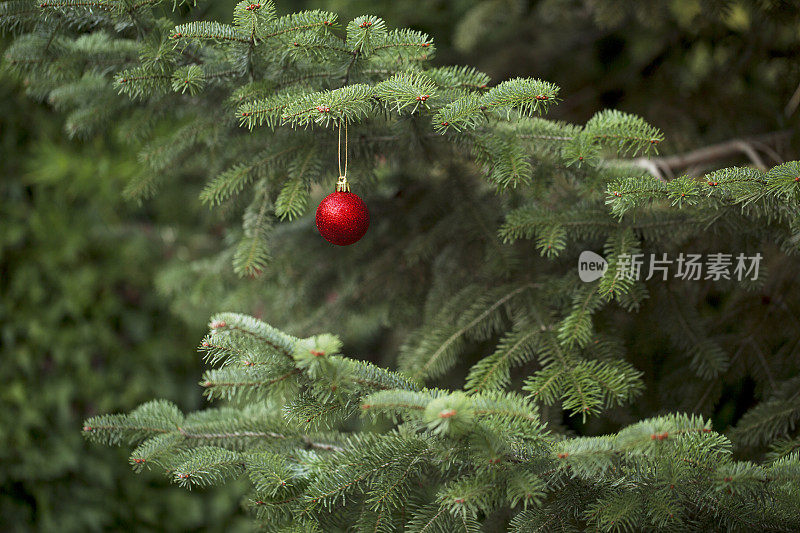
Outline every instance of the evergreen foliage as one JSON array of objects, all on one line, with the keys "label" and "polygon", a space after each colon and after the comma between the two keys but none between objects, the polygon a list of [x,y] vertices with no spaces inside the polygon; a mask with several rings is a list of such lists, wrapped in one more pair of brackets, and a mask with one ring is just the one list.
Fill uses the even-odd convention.
[{"label": "evergreen foliage", "polygon": [[[198,21],[175,26],[149,3],[3,3],[3,25],[18,34],[3,63],[28,84],[30,94],[68,112],[67,129],[76,137],[101,132],[114,117],[138,151],[143,170],[125,192],[147,204],[170,185],[208,179],[200,198],[226,219],[243,212],[243,222],[215,240],[220,254],[182,265],[159,279],[166,290],[217,299],[219,308],[253,308],[263,315],[287,318],[287,334],[245,315],[219,314],[201,348],[211,366],[201,382],[207,397],[226,406],[184,416],[170,403],[152,402],[127,415],[104,415],[87,420],[83,433],[97,442],[134,444],[133,468],[157,465],[182,487],[203,486],[246,477],[254,487],[249,502],[262,524],[275,530],[470,531],[487,528],[516,530],[793,530],[800,527],[797,438],[798,337],[795,325],[797,255],[800,232],[800,166],[794,161],[763,169],[740,166],[667,178],[647,163],[667,139],[658,128],[627,112],[601,109],[580,125],[546,118],[566,95],[550,81],[517,77],[497,83],[473,68],[431,66],[436,47],[428,36],[415,30],[392,30],[380,17],[362,16],[340,24],[335,14],[316,10],[280,16],[272,3],[238,2],[230,22]],[[334,184],[338,136],[347,127],[351,179],[377,216],[367,241],[340,254],[313,239],[310,206]],[[617,269],[631,254],[680,254],[694,252],[764,255],[761,277],[737,283],[729,279],[627,279]],[[349,338],[374,340],[390,328],[398,353],[397,372],[339,355],[344,343],[323,331],[341,327]],[[746,385],[763,401],[744,415],[729,437],[714,429],[708,414],[731,390]],[[581,249],[602,252],[609,265],[604,277],[580,283],[573,268]],[[258,293],[229,277],[231,271],[264,282]]]},{"label": "evergreen foliage", "polygon": [[[5,53],[5,64],[60,109],[70,113],[66,123],[70,134],[84,136],[101,130],[112,117],[127,116],[130,138],[152,138],[138,153],[145,170],[127,186],[126,195],[143,200],[153,195],[166,176],[202,166],[218,173],[202,195],[211,204],[226,202],[252,187],[254,199],[245,212],[243,230],[233,256],[234,270],[243,275],[258,275],[269,259],[270,219],[296,219],[308,210],[307,188],[332,179],[322,173],[331,160],[330,138],[307,127],[313,125],[333,129],[347,123],[369,123],[369,134],[354,129],[354,141],[367,143],[372,136],[415,139],[412,143],[471,152],[499,189],[531,183],[533,169],[526,158],[531,144],[518,138],[523,129],[527,139],[563,137],[566,146],[560,159],[567,164],[584,162],[601,145],[625,155],[647,151],[662,139],[660,133],[637,117],[614,111],[599,112],[582,128],[527,118],[546,113],[558,100],[558,86],[536,79],[514,78],[488,88],[489,77],[470,68],[427,67],[436,50],[428,35],[409,30],[388,30],[384,21],[374,16],[358,17],[340,29],[335,14],[317,10],[278,17],[273,3],[237,3],[231,24],[201,20],[172,27],[166,18],[155,18],[150,8],[156,2],[41,3],[4,3],[3,25],[16,31],[25,31]],[[76,17],[80,9],[97,18],[95,31],[89,35],[78,33],[86,21]],[[132,26],[148,36],[135,41],[119,29]],[[112,97],[115,91],[150,105],[135,107],[130,100]],[[208,98],[204,113],[198,113],[196,97]],[[274,131],[277,126],[303,127],[303,131]],[[248,137],[233,119],[235,115],[240,125],[257,130]],[[426,123],[439,133],[449,133],[439,142]],[[363,173],[369,163],[361,160],[354,166]],[[271,147],[265,158],[264,143]]]},{"label": "evergreen foliage", "polygon": [[[548,431],[534,402],[542,400],[541,387],[528,387],[527,397],[500,388],[483,392],[422,388],[417,382],[367,363],[340,356],[341,341],[329,334],[297,339],[249,316],[226,313],[214,317],[200,350],[216,368],[208,372],[202,385],[211,391],[226,386],[223,395],[209,394],[210,399],[225,398],[228,405],[184,416],[171,402],[152,401],[127,414],[94,416],[82,429],[89,439],[99,443],[136,445],[130,460],[133,469],[162,468],[175,483],[188,488],[217,484],[244,476],[252,486],[247,502],[267,529],[406,531],[479,531],[481,521],[491,528],[510,519],[511,531],[600,529],[605,530],[636,529],[709,531],[713,529],[790,531],[800,525],[800,458],[794,451],[760,464],[733,459],[730,439],[712,430],[709,420],[695,415],[663,415],[632,424],[614,434],[594,437],[569,437]],[[379,425],[391,424],[380,432],[341,433],[336,430],[359,415]],[[585,380],[587,390],[604,370],[597,364],[571,369],[567,380]],[[619,380],[602,392],[613,395],[631,389]],[[475,375],[487,368],[485,360],[472,370]]]}]

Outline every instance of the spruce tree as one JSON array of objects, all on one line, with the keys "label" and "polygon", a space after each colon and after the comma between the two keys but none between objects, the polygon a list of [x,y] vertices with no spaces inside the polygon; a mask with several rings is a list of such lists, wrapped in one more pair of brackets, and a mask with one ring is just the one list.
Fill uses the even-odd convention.
[{"label": "spruce tree", "polygon": [[[315,10],[278,16],[272,3],[239,2],[228,22],[198,21],[175,26],[158,1],[104,0],[0,3],[0,23],[18,34],[3,63],[24,80],[31,94],[68,113],[67,132],[80,137],[114,128],[139,149],[142,171],[124,193],[145,203],[168,188],[208,179],[199,197],[228,220],[234,212],[243,219],[217,239],[218,252],[164,275],[164,287],[202,276],[194,290],[219,294],[220,308],[252,309],[281,328],[243,314],[219,313],[200,347],[209,368],[200,383],[208,399],[221,405],[187,415],[167,401],[152,401],[129,413],[87,419],[82,432],[99,443],[132,445],[132,468],[162,468],[175,483],[190,488],[245,478],[253,488],[246,500],[262,526],[273,531],[402,531],[745,530],[793,531],[800,528],[800,485],[797,299],[794,283],[800,237],[800,162],[765,166],[754,145],[743,143],[754,164],[672,178],[651,158],[665,139],[660,130],[628,112],[600,110],[582,125],[543,118],[564,97],[550,81],[518,77],[498,82],[470,67],[432,66],[435,44],[421,32],[395,28],[369,14],[341,24],[334,13]],[[311,213],[317,200],[334,189],[340,155],[347,161],[349,182],[371,209],[372,226],[364,239],[350,248],[332,248],[314,233]],[[651,259],[690,253],[716,254],[728,275],[705,273],[696,280],[650,275],[626,277],[624,267],[640,254]],[[761,400],[724,434],[707,417],[729,388],[747,378]],[[602,277],[581,282],[575,268],[582,251],[600,252],[608,264]],[[760,275],[733,277],[737,255],[763,258]],[[343,355],[343,347],[360,344],[382,349],[376,364]],[[616,430],[598,435],[599,420],[611,421]]]}]

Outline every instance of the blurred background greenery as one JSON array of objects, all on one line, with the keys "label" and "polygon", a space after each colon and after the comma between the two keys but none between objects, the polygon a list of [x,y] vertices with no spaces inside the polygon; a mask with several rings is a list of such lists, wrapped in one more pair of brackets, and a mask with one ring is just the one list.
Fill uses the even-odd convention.
[{"label": "blurred background greenery", "polygon": [[[96,413],[126,411],[155,396],[170,399],[186,411],[199,407],[201,400],[196,383],[202,365],[192,348],[201,337],[206,318],[219,307],[223,293],[237,287],[259,300],[258,283],[231,281],[226,290],[208,280],[170,276],[187,259],[203,255],[208,243],[203,239],[220,224],[196,198],[206,177],[162,188],[156,199],[141,207],[125,200],[120,192],[137,168],[136,157],[108,137],[71,141],[64,132],[63,117],[25,96],[19,82],[0,77],[0,380],[0,525],[4,531],[191,530],[236,530],[250,527],[238,504],[239,487],[190,494],[170,486],[159,475],[134,476],[126,466],[127,451],[89,446],[80,435],[80,421]],[[659,2],[568,0],[430,0],[423,2],[384,0],[320,0],[276,3],[282,13],[310,7],[337,11],[342,21],[367,12],[386,18],[390,26],[409,26],[432,34],[439,50],[436,63],[472,64],[497,79],[533,75],[560,84],[564,101],[554,109],[553,117],[581,123],[602,107],[614,107],[639,114],[667,133],[666,151],[677,152],[736,137],[782,130],[797,112],[799,67],[792,59],[800,49],[798,9],[793,2],[675,0]],[[175,17],[228,20],[234,1],[205,2]]]},{"label": "blurred background greenery", "polygon": [[202,318],[189,325],[173,317],[164,301],[153,290],[153,277],[170,253],[170,236],[183,224],[195,224],[199,208],[192,202],[176,217],[167,200],[144,211],[125,202],[118,192],[137,161],[101,138],[82,143],[64,140],[59,117],[23,96],[7,79],[0,80],[2,139],[0,229],[0,329],[2,349],[0,405],[0,522],[3,530],[79,531],[109,529],[162,529],[185,530],[228,527],[237,504],[233,494],[202,498],[171,488],[159,475],[137,480],[126,467],[127,452],[90,446],[80,435],[80,421],[89,413],[125,410],[155,395],[165,395],[188,407],[199,405],[196,384],[201,364],[192,349],[204,326]]}]

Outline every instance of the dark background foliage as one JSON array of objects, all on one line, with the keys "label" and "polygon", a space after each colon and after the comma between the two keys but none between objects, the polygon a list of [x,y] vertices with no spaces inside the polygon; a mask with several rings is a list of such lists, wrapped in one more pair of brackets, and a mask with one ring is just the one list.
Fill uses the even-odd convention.
[{"label": "dark background foliage", "polygon": [[2,203],[0,207],[0,315],[2,342],[0,433],[0,522],[5,530],[73,531],[128,528],[189,530],[229,526],[236,500],[220,493],[204,498],[174,490],[157,475],[135,480],[125,466],[127,454],[120,450],[99,449],[86,443],[79,432],[81,420],[89,414],[129,408],[154,395],[166,395],[187,406],[199,404],[195,386],[200,364],[191,349],[203,326],[202,321],[189,326],[170,315],[166,303],[153,292],[153,275],[170,253],[170,235],[184,224],[197,224],[197,208],[190,207],[177,218],[169,207],[174,198],[145,211],[123,201],[118,192],[137,162],[101,139],[75,144],[62,139],[60,118],[23,96],[6,80],[2,80]]},{"label": "dark background foliage", "polygon": [[[63,117],[25,97],[18,83],[0,77],[0,367],[0,524],[4,530],[232,530],[249,524],[239,511],[237,487],[192,494],[173,488],[157,474],[135,477],[126,466],[127,450],[108,450],[86,444],[80,436],[80,421],[96,413],[126,411],[155,396],[169,398],[188,411],[201,404],[196,382],[202,364],[192,350],[219,295],[187,301],[188,289],[169,277],[167,266],[181,262],[206,246],[202,236],[218,223],[196,199],[204,177],[195,184],[165,188],[144,207],[127,201],[119,193],[139,163],[107,137],[70,142],[63,133]],[[432,34],[439,48],[437,63],[470,63],[498,80],[515,76],[535,76],[560,84],[565,100],[551,116],[581,123],[599,109],[610,106],[639,114],[666,132],[665,152],[680,152],[715,142],[784,129],[797,110],[798,66],[791,61],[798,51],[798,8],[791,2],[719,2],[705,3],[689,0],[651,3],[626,1],[546,0],[531,3],[514,0],[433,0],[426,2],[323,0],[277,4],[282,12],[310,7],[339,11],[342,21],[367,12],[385,18],[392,27],[409,26]],[[716,429],[726,429],[752,403],[755,392],[751,381],[729,383],[714,412]],[[201,2],[197,10],[175,16],[226,20],[234,2]],[[629,342],[644,355],[669,342],[653,336],[646,344],[633,333]],[[706,305],[712,312],[720,295],[708,294]],[[657,392],[642,402],[656,404],[662,397]],[[745,305],[770,304],[766,295]],[[776,286],[775,294],[793,289]]]}]

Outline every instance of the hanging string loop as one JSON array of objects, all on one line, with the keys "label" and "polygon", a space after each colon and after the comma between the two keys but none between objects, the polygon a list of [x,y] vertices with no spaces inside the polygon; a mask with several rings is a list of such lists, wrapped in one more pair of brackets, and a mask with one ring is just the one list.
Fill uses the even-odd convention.
[{"label": "hanging string loop", "polygon": [[345,160],[344,165],[344,173],[342,170],[342,166],[341,161],[342,157],[341,142],[341,136],[342,125],[341,121],[339,122],[338,141],[338,159],[339,175],[336,186],[336,192],[350,192],[350,186],[347,180],[346,173],[347,175],[348,151],[348,140],[347,123],[345,119],[344,123],[345,133],[345,152],[344,156]]}]

